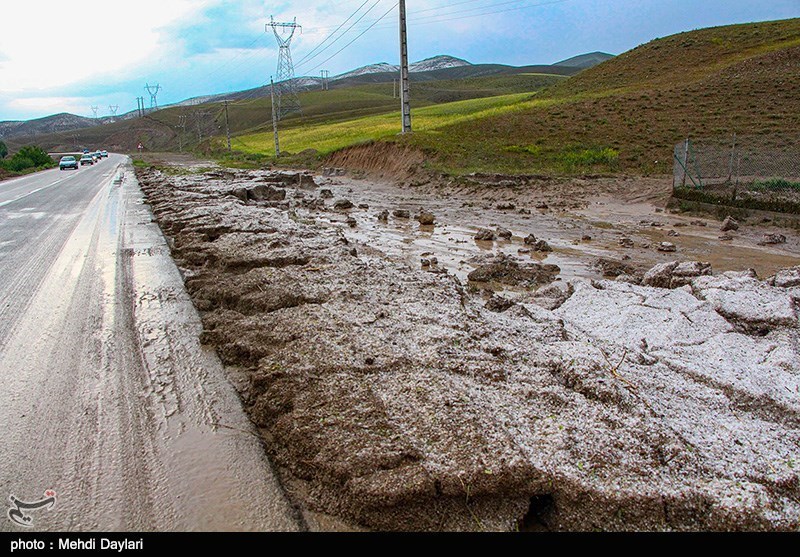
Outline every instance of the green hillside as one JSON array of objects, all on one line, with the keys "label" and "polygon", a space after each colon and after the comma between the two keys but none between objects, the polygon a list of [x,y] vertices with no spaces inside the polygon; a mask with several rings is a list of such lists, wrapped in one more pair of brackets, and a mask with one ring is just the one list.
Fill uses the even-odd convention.
[{"label": "green hillside", "polygon": [[[800,130],[800,19],[709,28],[657,39],[570,78],[563,78],[537,94],[502,95],[494,98],[420,107],[413,111],[415,134],[398,138],[399,112],[342,121],[328,114],[317,121],[305,121],[282,131],[282,148],[293,152],[313,148],[324,154],[350,145],[376,139],[405,143],[425,149],[431,156],[430,165],[455,174],[479,171],[523,173],[547,171],[555,172],[622,171],[642,173],[667,173],[671,168],[672,146],[684,137],[728,137],[733,134],[769,136]],[[264,133],[248,133],[241,136],[236,147],[247,152],[270,153],[271,137]]]}]

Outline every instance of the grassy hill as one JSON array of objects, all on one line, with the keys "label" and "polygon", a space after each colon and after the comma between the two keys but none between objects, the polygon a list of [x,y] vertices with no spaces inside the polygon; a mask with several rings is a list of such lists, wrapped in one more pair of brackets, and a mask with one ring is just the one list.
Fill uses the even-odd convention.
[{"label": "grassy hill", "polygon": [[[657,39],[568,79],[563,78],[536,94],[506,94],[489,99],[463,100],[450,105],[420,107],[413,111],[415,133],[411,136],[397,137],[398,112],[349,120],[308,122],[283,130],[282,148],[295,152],[313,147],[323,153],[375,139],[397,142],[423,148],[430,156],[430,165],[455,174],[476,171],[523,173],[547,171],[555,172],[620,171],[648,173],[670,172],[673,145],[688,135],[695,137],[728,137],[734,133],[768,138],[781,133],[796,133],[800,128],[800,19],[707,28]],[[271,139],[268,134],[248,133],[239,138],[238,148],[248,152],[270,153]]]},{"label": "grassy hill", "polygon": [[[39,135],[35,138],[37,144],[52,152],[70,151],[82,146],[126,152],[135,150],[140,141],[148,151],[176,151],[182,146],[184,150],[195,150],[201,142],[206,150],[210,137],[215,136],[214,144],[220,147],[224,142],[224,108],[221,102],[192,106],[174,106],[151,113],[144,117],[78,130]],[[399,99],[393,98],[393,83],[370,83],[324,91],[312,91],[299,94],[304,114],[289,116],[281,122],[281,130],[288,132],[300,128],[324,127],[375,115],[392,113],[399,105]],[[461,79],[431,80],[415,83],[412,98],[412,105],[415,110],[437,104],[541,90],[565,78],[558,74],[515,73]],[[255,135],[272,138],[271,100],[267,97],[233,101],[229,103],[228,113],[234,148],[249,152],[261,152],[263,142],[257,142],[258,148],[248,146],[248,137]],[[22,145],[31,142],[33,138],[14,138],[6,141],[12,151]],[[337,143],[331,148],[340,148],[347,143]],[[296,146],[291,146],[292,151],[304,150]]]}]

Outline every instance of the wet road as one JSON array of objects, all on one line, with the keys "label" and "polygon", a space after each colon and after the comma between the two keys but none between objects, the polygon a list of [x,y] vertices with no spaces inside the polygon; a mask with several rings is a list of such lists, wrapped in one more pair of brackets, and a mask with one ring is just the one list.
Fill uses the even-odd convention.
[{"label": "wet road", "polygon": [[97,165],[74,171],[50,170],[0,184],[0,422],[3,426],[0,459],[0,497],[6,504],[0,517],[0,530],[23,530],[8,518],[9,496],[30,503],[44,498],[45,490],[56,491],[56,505],[22,512],[34,530],[296,530],[301,524],[275,478],[258,439],[215,354],[198,345],[201,326],[163,239],[142,197],[126,156],[112,155]]}]

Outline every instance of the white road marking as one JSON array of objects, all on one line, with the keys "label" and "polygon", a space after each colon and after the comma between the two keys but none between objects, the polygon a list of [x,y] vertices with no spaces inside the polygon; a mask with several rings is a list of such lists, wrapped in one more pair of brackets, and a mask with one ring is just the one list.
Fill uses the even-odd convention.
[{"label": "white road marking", "polygon": [[[73,175],[61,177],[57,180],[45,186],[35,189],[16,198],[2,202],[0,202],[0,207],[2,207],[20,200],[25,198],[38,192],[42,191],[60,183],[73,178],[77,176],[77,174],[71,174]],[[107,175],[100,178],[102,180],[106,179]]]}]

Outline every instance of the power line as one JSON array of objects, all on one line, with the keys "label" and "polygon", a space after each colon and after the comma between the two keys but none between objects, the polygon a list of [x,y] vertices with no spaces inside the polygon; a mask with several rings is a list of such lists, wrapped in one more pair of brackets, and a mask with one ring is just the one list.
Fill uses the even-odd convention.
[{"label": "power line", "polygon": [[361,10],[361,8],[369,2],[369,0],[364,0],[364,2],[346,19],[331,33],[320,43],[298,61],[298,65],[303,63],[306,59],[330,39],[334,35],[354,16]]},{"label": "power line", "polygon": [[362,36],[383,19],[399,5],[396,3],[371,25],[365,29],[358,35],[336,52],[328,58],[316,66],[307,71],[313,71],[324,65],[329,61],[336,56]]},{"label": "power line", "polygon": [[304,58],[305,59],[298,63],[298,67],[305,65],[318,56],[323,52],[332,46],[342,38],[356,25],[371,11],[379,4],[381,0],[377,0],[376,2],[369,7],[366,11],[332,42],[327,46],[312,56]]}]

